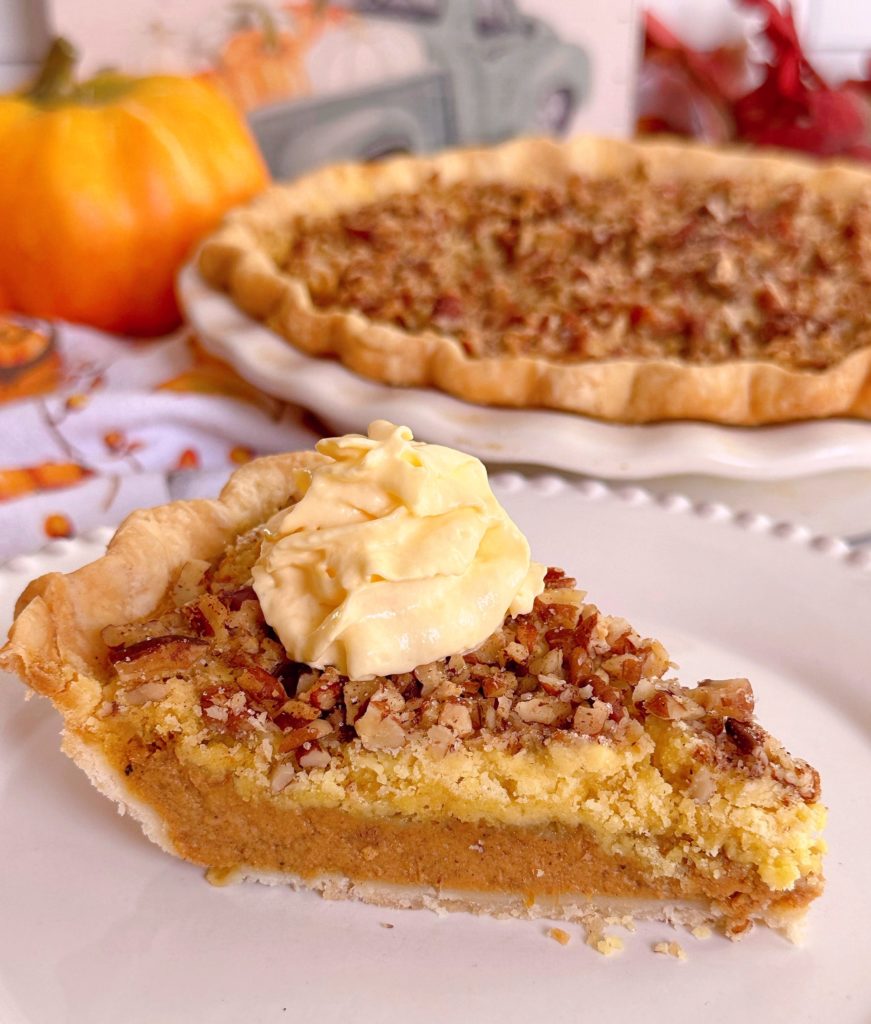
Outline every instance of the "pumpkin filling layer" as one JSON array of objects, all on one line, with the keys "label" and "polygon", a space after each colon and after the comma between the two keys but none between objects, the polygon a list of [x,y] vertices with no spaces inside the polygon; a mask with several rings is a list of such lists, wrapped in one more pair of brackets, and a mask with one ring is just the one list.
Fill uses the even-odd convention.
[{"label": "pumpkin filling layer", "polygon": [[306,285],[317,308],[357,312],[412,333],[434,331],[455,338],[470,356],[537,355],[564,361],[673,358],[696,365],[738,360],[765,360],[794,370],[823,370],[871,342],[871,318],[864,298],[871,279],[871,209],[867,199],[837,200],[798,184],[732,180],[652,182],[640,171],[606,181],[571,175],[563,186],[542,188],[500,182],[444,184],[435,176],[427,186],[326,218],[297,217],[274,248],[277,266]]},{"label": "pumpkin filling layer", "polygon": [[506,617],[501,627],[477,648],[398,675],[351,680],[330,667],[320,670],[290,661],[265,620],[251,582],[264,534],[262,526],[237,538],[215,562],[188,562],[151,618],[104,628],[103,700],[87,728],[135,793],[161,813],[180,854],[215,869],[243,865],[253,869],[478,891],[702,899],[717,910],[736,933],[753,919],[803,907],[822,890],[819,777],[806,763],[790,756],[754,719],[752,690],[746,679],[707,680],[689,689],[666,677],[671,665],[660,642],[642,638],[625,620],[601,614],[560,570],[550,568],[530,614]]}]

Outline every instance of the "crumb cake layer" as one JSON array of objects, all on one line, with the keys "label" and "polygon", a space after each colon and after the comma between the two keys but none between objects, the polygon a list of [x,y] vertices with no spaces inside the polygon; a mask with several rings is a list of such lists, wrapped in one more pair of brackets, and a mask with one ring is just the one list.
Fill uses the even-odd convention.
[{"label": "crumb cake layer", "polygon": [[817,773],[762,729],[755,719],[753,692],[747,679],[705,680],[690,689],[677,683],[664,646],[637,633],[626,620],[601,613],[560,569],[550,568],[530,614],[506,617],[501,627],[477,648],[398,675],[356,680],[289,661],[262,613],[250,579],[264,527],[272,513],[289,503],[296,466],[317,464],[318,456],[265,459],[238,472],[218,502],[185,503],[136,514],[123,526],[105,559],[68,577],[54,574],[34,583],[24,595],[2,662],[49,696],[65,715],[68,751],[104,791],[128,804],[162,845],[197,863],[225,871],[237,867],[312,879],[333,874],[355,881],[527,895],[600,896],[703,900],[735,935],[756,919],[775,923],[805,906],[822,891],[823,810]]}]

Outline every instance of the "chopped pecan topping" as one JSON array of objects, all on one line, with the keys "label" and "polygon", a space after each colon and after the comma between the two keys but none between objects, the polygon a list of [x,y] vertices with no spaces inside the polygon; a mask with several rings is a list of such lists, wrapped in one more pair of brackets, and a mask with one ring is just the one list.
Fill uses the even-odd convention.
[{"label": "chopped pecan topping", "polygon": [[359,716],[363,714],[370,698],[378,688],[379,683],[375,680],[367,680],[353,681],[349,680],[344,683],[344,698],[346,721],[346,725],[353,726]]},{"label": "chopped pecan topping", "polygon": [[213,637],[220,643],[225,642],[228,636],[227,627],[229,616],[229,610],[215,594],[205,593],[185,607],[184,611],[198,636]]},{"label": "chopped pecan topping", "polygon": [[[295,772],[325,768],[345,744],[356,743],[371,751],[397,751],[410,742],[423,743],[436,760],[461,747],[500,749],[512,754],[554,742],[617,743],[637,741],[646,731],[677,729],[692,733],[697,767],[681,781],[688,795],[702,803],[710,798],[715,768],[756,776],[765,770],[804,800],[817,799],[820,783],[814,770],[779,747],[753,720],[753,693],[746,679],[705,680],[690,690],[662,677],[669,667],[668,654],[659,642],[639,636],[624,619],[602,615],[558,568],[547,569],[546,587],[528,614],[510,617],[475,650],[446,658],[393,677],[349,680],[332,667],[321,669],[290,661],[264,620],[249,577],[261,536],[257,530],[238,539],[214,566],[186,565],[172,590],[173,604],[154,618],[105,628],[103,635],[111,668],[101,706],[110,715],[134,713],[142,706],[168,699],[174,688],[168,680],[179,675],[194,690],[205,737],[264,748],[272,762],[271,786],[276,793],[290,784]],[[191,599],[176,607],[179,594]]]},{"label": "chopped pecan topping", "polygon": [[[278,261],[290,274],[306,283],[316,307],[356,311],[414,333],[436,330],[449,335],[472,357],[530,354],[565,362],[627,358],[676,358],[696,365],[754,358],[801,370],[821,370],[871,342],[871,325],[865,297],[871,273],[871,202],[866,191],[848,202],[796,183],[784,186],[747,177],[715,180],[653,180],[642,169],[602,179],[575,176],[547,186],[500,182],[446,184],[435,177],[414,192],[400,192],[355,209],[325,217],[300,216],[292,222]],[[568,585],[557,569],[546,582],[554,590]]]},{"label": "chopped pecan topping", "polygon": [[713,777],[709,769],[705,766],[701,766],[693,773],[687,793],[690,798],[702,804],[706,803],[714,794],[716,790],[716,785]]}]

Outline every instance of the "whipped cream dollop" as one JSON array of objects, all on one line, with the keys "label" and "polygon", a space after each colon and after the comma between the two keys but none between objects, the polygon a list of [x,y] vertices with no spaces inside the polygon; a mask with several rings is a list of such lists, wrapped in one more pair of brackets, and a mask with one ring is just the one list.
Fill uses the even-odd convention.
[{"label": "whipped cream dollop", "polygon": [[317,450],[332,460],[300,474],[298,502],[271,518],[252,579],[265,617],[292,659],[319,668],[331,665],[352,679],[394,674],[476,647],[498,628],[505,615],[530,612],[535,597],[543,591],[544,566],[531,562],[528,542],[494,497],[484,467],[478,459],[446,447],[416,442],[409,428],[378,420],[369,425],[368,437],[353,434],[319,441]]}]

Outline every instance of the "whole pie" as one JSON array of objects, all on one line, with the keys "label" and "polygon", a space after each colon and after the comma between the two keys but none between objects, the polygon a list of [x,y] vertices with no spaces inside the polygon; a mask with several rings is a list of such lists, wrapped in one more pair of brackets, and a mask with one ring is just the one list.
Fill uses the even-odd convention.
[{"label": "whole pie", "polygon": [[[291,454],[261,459],[236,471],[218,500],[177,503],[134,514],[121,526],[104,557],[71,575],[49,574],[26,589],[0,663],[53,702],[64,718],[63,747],[102,792],[128,809],[162,848],[210,869],[212,878],[251,876],[385,904],[586,920],[608,912],[698,923],[713,921],[734,937],[758,921],[789,931],[822,889],[823,809],[816,770],[792,755],[756,721],[752,686],[743,677],[678,684],[663,644],[640,635],[625,619],[601,612],[562,570],[533,564],[523,537],[495,502],[478,460],[414,442],[405,429],[375,423],[368,439],[352,436],[321,443],[322,454]],[[487,631],[471,645],[467,629]],[[389,471],[389,488],[371,477]]]},{"label": "whole pie", "polygon": [[795,158],[718,150],[682,143],[632,143],[582,137],[566,143],[526,139],[488,150],[467,150],[369,165],[338,165],[266,191],[249,206],[233,212],[201,249],[198,266],[206,279],[307,354],[337,357],[351,369],[391,385],[435,387],[476,403],[566,410],[626,423],[688,418],[749,425],[830,416],[871,417],[871,210],[868,171]]}]

